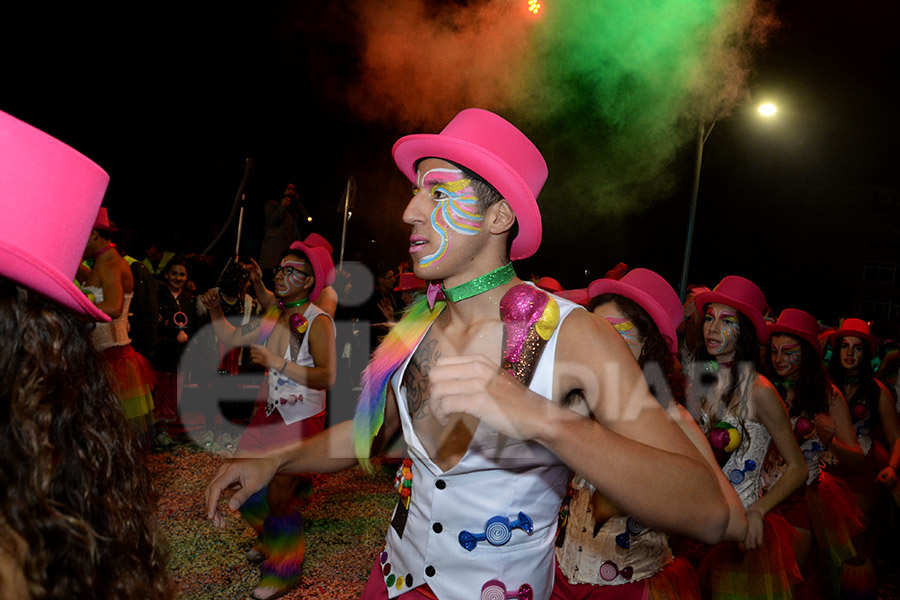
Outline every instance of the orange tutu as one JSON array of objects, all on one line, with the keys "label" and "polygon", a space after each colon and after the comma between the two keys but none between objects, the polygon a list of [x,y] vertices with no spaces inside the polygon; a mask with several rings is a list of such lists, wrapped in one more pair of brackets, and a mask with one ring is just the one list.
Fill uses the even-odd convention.
[{"label": "orange tutu", "polygon": [[152,416],[153,410],[152,388],[156,381],[156,374],[151,364],[139,353],[133,349],[131,345],[109,347],[102,352],[110,368],[113,387],[127,418],[138,424],[141,431],[145,430],[148,415]]},{"label": "orange tutu", "polygon": [[700,600],[701,594],[698,575],[688,560],[684,557],[676,556],[660,573],[648,578],[648,600]]},{"label": "orange tutu", "polygon": [[750,599],[788,599],[792,598],[791,587],[803,580],[794,556],[792,542],[798,535],[792,526],[781,515],[771,512],[765,516],[763,543],[759,549],[742,551],[735,542],[723,542],[713,547],[707,554],[699,570],[701,585],[708,590],[713,600]]},{"label": "orange tutu", "polygon": [[851,539],[865,530],[862,520],[863,516],[857,505],[854,497],[847,484],[842,480],[822,470],[817,482],[807,488],[807,497],[813,529],[819,547],[827,564],[838,567],[846,560],[856,555]]}]

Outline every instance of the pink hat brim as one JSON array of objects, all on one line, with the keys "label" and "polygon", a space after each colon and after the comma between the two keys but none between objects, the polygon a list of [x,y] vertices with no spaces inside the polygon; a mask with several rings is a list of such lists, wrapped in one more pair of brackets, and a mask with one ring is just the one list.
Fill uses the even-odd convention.
[{"label": "pink hat brim", "polygon": [[823,350],[821,345],[817,336],[811,336],[806,332],[784,325],[779,325],[775,323],[768,324],[769,334],[770,337],[777,334],[788,334],[801,339],[810,344],[817,353],[819,359],[821,359],[823,355]]},{"label": "pink hat brim", "polygon": [[318,298],[324,288],[333,284],[336,277],[333,263],[327,249],[321,246],[308,246],[301,242],[295,242],[290,245],[290,250],[298,250],[305,256],[312,266],[315,279],[314,287],[309,297],[311,302],[315,302]]},{"label": "pink hat brim", "polygon": [[599,279],[591,283],[588,288],[588,296],[592,298],[607,293],[621,295],[634,301],[646,311],[656,325],[660,332],[666,339],[670,352],[677,353],[677,340],[676,327],[668,313],[662,306],[658,300],[646,292],[638,288],[614,279]]},{"label": "pink hat brim", "polygon": [[740,312],[752,322],[760,344],[765,344],[768,340],[769,331],[768,324],[763,315],[755,308],[751,305],[720,293],[714,291],[710,291],[696,295],[694,302],[699,314],[703,317],[706,305],[713,303],[719,303],[731,307]]},{"label": "pink hat brim", "polygon": [[416,163],[425,158],[437,158],[455,163],[473,171],[493,186],[512,207],[518,223],[518,234],[511,244],[510,259],[519,260],[532,256],[540,246],[542,231],[541,215],[534,195],[526,183],[512,167],[493,153],[468,141],[439,134],[414,134],[398,139],[393,148],[393,157],[401,172],[412,182],[416,182]]},{"label": "pink hat brim", "polygon": [[53,266],[36,256],[23,252],[20,248],[0,240],[0,274],[51,299],[70,310],[100,322],[110,322],[111,318],[90,301],[87,296],[73,281],[62,274]]}]

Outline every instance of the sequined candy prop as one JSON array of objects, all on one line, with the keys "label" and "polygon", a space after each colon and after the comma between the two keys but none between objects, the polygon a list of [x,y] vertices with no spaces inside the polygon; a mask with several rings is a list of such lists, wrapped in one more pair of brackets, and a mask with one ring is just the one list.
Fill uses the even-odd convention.
[{"label": "sequined candy prop", "polygon": [[707,435],[710,444],[720,466],[724,466],[732,452],[740,445],[741,439],[740,432],[730,424],[724,421],[720,421],[711,429]]},{"label": "sequined candy prop", "polygon": [[404,458],[395,476],[394,484],[401,498],[401,502],[408,511],[410,501],[412,486],[412,462],[410,458]]},{"label": "sequined candy prop", "polygon": [[543,350],[559,323],[559,308],[552,296],[532,286],[521,284],[510,289],[500,301],[500,312],[504,322],[502,369],[510,373],[522,384],[528,385],[532,377]]}]

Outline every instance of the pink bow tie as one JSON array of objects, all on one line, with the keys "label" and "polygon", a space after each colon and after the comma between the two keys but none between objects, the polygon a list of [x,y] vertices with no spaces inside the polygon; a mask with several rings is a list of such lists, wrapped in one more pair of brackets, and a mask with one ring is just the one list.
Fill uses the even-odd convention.
[{"label": "pink bow tie", "polygon": [[435,283],[429,282],[426,294],[427,301],[430,309],[433,309],[436,300],[444,300],[445,296],[442,289],[440,283]]}]

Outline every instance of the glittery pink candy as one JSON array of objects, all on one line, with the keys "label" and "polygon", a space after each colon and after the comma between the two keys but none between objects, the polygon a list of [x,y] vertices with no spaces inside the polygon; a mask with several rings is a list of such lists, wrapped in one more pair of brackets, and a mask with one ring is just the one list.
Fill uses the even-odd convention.
[{"label": "glittery pink candy", "polygon": [[521,352],[526,338],[530,330],[540,318],[550,298],[546,293],[532,286],[521,284],[512,288],[505,294],[500,303],[500,312],[505,324],[505,342],[503,358],[505,362],[515,363],[519,362]]}]

